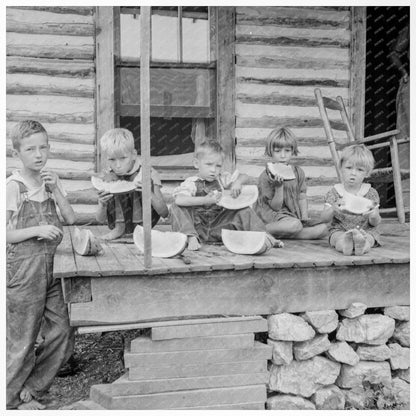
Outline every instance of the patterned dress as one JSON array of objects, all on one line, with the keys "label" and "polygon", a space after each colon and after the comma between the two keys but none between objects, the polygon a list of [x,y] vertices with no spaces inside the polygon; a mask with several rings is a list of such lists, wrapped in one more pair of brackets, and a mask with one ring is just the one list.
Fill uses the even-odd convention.
[{"label": "patterned dress", "polygon": [[[345,232],[354,228],[361,229],[372,235],[377,245],[380,245],[380,235],[376,227],[373,226],[369,223],[368,216],[364,215],[345,213],[347,212],[337,212],[334,216],[331,224],[329,228],[329,239],[333,233],[339,231]],[[342,184],[337,184],[328,191],[324,202],[329,205],[337,204],[347,192]],[[376,190],[367,183],[363,183],[357,195],[371,200],[379,204],[379,196]]]}]

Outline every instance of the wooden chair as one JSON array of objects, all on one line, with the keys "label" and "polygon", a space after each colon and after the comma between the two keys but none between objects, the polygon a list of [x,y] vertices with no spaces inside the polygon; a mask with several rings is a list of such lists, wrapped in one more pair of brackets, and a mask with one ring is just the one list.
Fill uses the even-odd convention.
[{"label": "wooden chair", "polygon": [[[402,179],[408,178],[410,174],[410,170],[400,169],[400,163],[398,153],[398,145],[402,143],[409,142],[409,138],[403,139],[397,139],[396,135],[400,134],[399,130],[394,130],[363,138],[356,139],[354,135],[353,129],[345,106],[342,97],[338,96],[336,100],[322,96],[321,89],[317,88],[314,90],[317,103],[323,123],[328,143],[337,173],[338,178],[341,182],[341,175],[339,165],[339,158],[338,151],[352,144],[364,144],[370,149],[380,148],[389,146],[391,157],[391,167],[386,167],[374,169],[369,178],[371,182],[393,182],[394,186],[396,208],[390,208],[380,209],[381,213],[393,212],[396,211],[399,223],[405,223],[405,211],[403,199],[402,184]],[[332,129],[345,130],[347,135],[347,142],[341,144],[336,142]],[[326,109],[336,110],[340,112],[342,121],[330,121]]]}]

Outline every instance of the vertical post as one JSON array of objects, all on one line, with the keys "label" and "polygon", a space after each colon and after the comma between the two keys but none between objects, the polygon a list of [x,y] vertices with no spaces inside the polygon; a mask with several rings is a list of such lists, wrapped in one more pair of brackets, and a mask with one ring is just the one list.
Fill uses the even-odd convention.
[{"label": "vertical post", "polygon": [[235,42],[235,7],[226,7],[222,6],[217,8],[217,107],[217,138],[225,151],[224,169],[233,171],[235,164],[235,64],[235,52],[234,48]]},{"label": "vertical post", "polygon": [[151,176],[150,153],[150,63],[151,41],[151,6],[141,6],[140,19],[141,17],[140,28],[140,99],[141,143],[142,171],[143,172],[142,181],[143,226],[144,230],[144,268],[150,268],[152,264],[151,239]]},{"label": "vertical post", "polygon": [[366,7],[352,7],[351,14],[351,45],[350,52],[351,60],[350,83],[350,108],[351,120],[354,130],[356,139],[364,138],[365,116],[365,89],[366,67]]},{"label": "vertical post", "polygon": [[105,6],[100,6],[96,8],[96,89],[97,93],[96,106],[96,159],[97,157],[96,170],[99,171],[102,169],[100,145],[99,140],[106,131],[115,127],[115,100],[114,93],[115,89],[114,74],[114,60],[116,43],[115,38],[114,11],[113,7]]}]

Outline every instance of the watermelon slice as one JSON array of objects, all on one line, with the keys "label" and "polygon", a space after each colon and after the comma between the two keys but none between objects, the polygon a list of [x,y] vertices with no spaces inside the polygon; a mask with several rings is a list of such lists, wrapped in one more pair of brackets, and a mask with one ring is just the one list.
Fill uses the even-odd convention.
[{"label": "watermelon slice", "polygon": [[268,164],[267,162],[267,170],[271,176],[272,178],[279,177],[283,178],[283,180],[291,180],[295,179],[295,175],[292,167],[293,166],[282,163],[273,163],[269,162]]},{"label": "watermelon slice", "polygon": [[355,195],[348,192],[344,192],[343,199],[344,204],[339,207],[343,212],[354,214],[358,214],[358,215],[366,213],[373,209],[377,206],[376,202],[364,197]]},{"label": "watermelon slice", "polygon": [[[156,230],[151,230],[152,257],[169,258],[178,255],[183,252],[187,244],[187,235],[179,232],[163,232]],[[144,253],[144,231],[142,226],[136,225],[133,235],[134,243],[141,253]]]},{"label": "watermelon slice", "polygon": [[239,254],[250,255],[261,254],[268,250],[272,246],[268,242],[268,238],[265,232],[249,231],[239,231],[226,229],[222,229],[222,240],[225,247],[230,251],[234,253]]},{"label": "watermelon slice", "polygon": [[102,247],[98,239],[90,230],[86,229],[80,229],[77,227],[75,227],[72,235],[73,237],[73,246],[77,254],[84,256],[90,256],[100,254],[102,251]]},{"label": "watermelon slice", "polygon": [[245,208],[250,206],[256,202],[258,197],[258,189],[256,185],[244,185],[239,196],[234,199],[231,195],[231,190],[225,190],[222,192],[222,196],[217,205],[221,206],[227,209],[234,210]]},{"label": "watermelon slice", "polygon": [[105,191],[112,194],[117,194],[130,192],[136,189],[140,189],[140,183],[129,181],[119,180],[115,181],[107,182],[97,176],[92,176],[91,179],[92,184],[96,189],[101,191]]}]

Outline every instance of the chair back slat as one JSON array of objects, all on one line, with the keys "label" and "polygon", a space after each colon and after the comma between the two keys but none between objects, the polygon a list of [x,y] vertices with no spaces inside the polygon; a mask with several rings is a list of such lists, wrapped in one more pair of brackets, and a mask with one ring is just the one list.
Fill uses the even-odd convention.
[{"label": "chair back slat", "polygon": [[342,111],[342,107],[337,101],[327,97],[322,97],[323,99],[323,103],[324,107],[329,108],[327,109]]},{"label": "chair back slat", "polygon": [[335,140],[333,135],[331,126],[326,109],[324,103],[321,91],[318,87],[314,91],[324,128],[327,138],[328,144],[332,157],[334,161],[337,174],[339,180],[341,180],[341,172],[339,166],[339,156],[336,147]]},{"label": "chair back slat", "polygon": [[337,98],[337,102],[338,102],[341,108],[341,111],[340,109],[342,119],[346,128],[348,138],[350,142],[354,142],[356,140],[352,128],[349,117],[348,116],[342,97],[338,96]]}]

